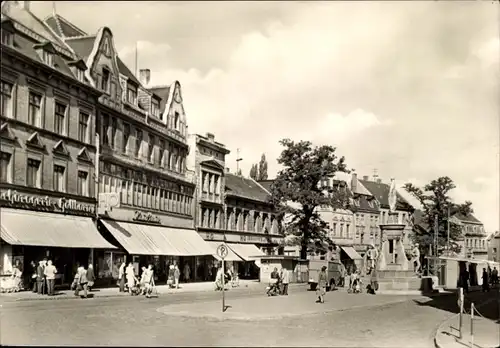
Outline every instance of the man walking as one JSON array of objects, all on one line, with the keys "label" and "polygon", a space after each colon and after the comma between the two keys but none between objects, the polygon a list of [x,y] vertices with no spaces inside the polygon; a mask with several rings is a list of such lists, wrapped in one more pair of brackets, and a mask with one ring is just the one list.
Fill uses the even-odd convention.
[{"label": "man walking", "polygon": [[87,272],[82,265],[77,270],[77,274],[75,277],[75,281],[76,285],[75,290],[75,296],[79,296],[80,292],[83,288],[84,294],[83,298],[87,298],[88,284],[87,276]]},{"label": "man walking", "polygon": [[282,282],[282,295],[288,295],[289,276],[289,272],[286,268],[282,268],[281,276]]},{"label": "man walking", "polygon": [[43,261],[39,261],[39,265],[38,265],[36,273],[37,275],[36,281],[37,285],[37,293],[41,295],[44,293],[44,268],[43,264],[44,265]]},{"label": "man walking", "polygon": [[326,294],[327,277],[326,270],[327,266],[323,266],[320,271],[318,277],[317,289],[316,294],[318,297],[317,303],[324,303],[324,298]]},{"label": "man walking", "polygon": [[51,260],[48,260],[47,265],[44,270],[44,274],[46,279],[47,285],[47,293],[50,297],[54,295],[55,275],[57,272],[57,270],[55,266],[54,267]]}]

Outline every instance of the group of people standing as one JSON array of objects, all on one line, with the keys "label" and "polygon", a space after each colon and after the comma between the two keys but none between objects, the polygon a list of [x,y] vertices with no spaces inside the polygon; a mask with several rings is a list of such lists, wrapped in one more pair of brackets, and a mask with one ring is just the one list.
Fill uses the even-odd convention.
[{"label": "group of people standing", "polygon": [[74,296],[80,296],[80,291],[84,290],[83,298],[88,298],[88,292],[91,291],[94,285],[95,277],[94,269],[92,264],[89,264],[87,270],[81,265],[77,265],[77,269],[72,283],[71,285],[71,289],[74,290]]},{"label": "group of people standing", "polygon": [[118,282],[120,292],[129,292],[130,295],[137,295],[142,294],[149,298],[155,285],[154,276],[153,265],[149,263],[148,267],[142,267],[141,269],[142,271],[140,279],[141,280],[137,279],[134,266],[132,262],[129,262],[128,267],[125,261],[123,261],[119,269]]},{"label": "group of people standing", "polygon": [[274,293],[287,296],[288,294],[288,288],[290,281],[290,277],[289,272],[286,268],[282,268],[279,272],[276,266],[272,272],[271,271],[269,285],[267,292],[268,296]]},{"label": "group of people standing", "polygon": [[53,264],[52,260],[43,259],[36,264],[35,261],[31,261],[31,266],[33,271],[31,279],[31,287],[32,291],[41,295],[45,295],[52,296],[54,295],[55,282],[57,271],[56,267]]}]

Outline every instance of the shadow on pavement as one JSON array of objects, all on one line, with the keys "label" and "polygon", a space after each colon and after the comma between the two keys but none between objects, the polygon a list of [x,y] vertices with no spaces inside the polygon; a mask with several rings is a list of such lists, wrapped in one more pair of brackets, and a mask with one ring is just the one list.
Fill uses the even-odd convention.
[{"label": "shadow on pavement", "polygon": [[[466,313],[470,313],[471,304],[473,303],[477,306],[481,306],[477,310],[480,314],[483,317],[500,323],[500,295],[497,290],[493,292],[486,293],[480,292],[473,292],[464,295],[464,308]],[[412,300],[420,306],[428,306],[455,314],[459,314],[458,295],[456,294],[450,294],[441,296],[431,297],[427,300]],[[490,301],[488,305],[482,306],[479,305],[486,301]]]}]

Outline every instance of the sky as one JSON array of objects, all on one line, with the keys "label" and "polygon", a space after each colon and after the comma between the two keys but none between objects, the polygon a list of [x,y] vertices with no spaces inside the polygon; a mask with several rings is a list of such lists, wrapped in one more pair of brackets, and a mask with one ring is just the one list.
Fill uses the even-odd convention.
[{"label": "sky", "polygon": [[[450,176],[457,185],[452,195],[458,203],[471,199],[477,217],[483,221],[487,232],[498,230],[500,219],[499,186],[500,86],[500,4],[493,1],[421,2],[415,1],[309,2],[101,2],[57,1],[55,11],[88,33],[95,33],[102,26],[111,28],[119,55],[133,71],[135,66],[134,51],[138,45],[138,67],[151,69],[152,84],[167,84],[180,80],[190,133],[214,133],[217,141],[224,143],[232,152],[226,159],[226,167],[236,170],[236,154],[239,147],[243,174],[248,175],[251,166],[265,153],[269,161],[269,176],[274,177],[280,168],[276,161],[282,149],[278,141],[285,138],[335,146],[339,155],[346,157],[347,164],[361,176],[376,173],[387,183],[392,176],[400,186],[407,182],[423,185],[440,176]],[[32,11],[43,18],[52,12],[53,2],[32,2]]]}]

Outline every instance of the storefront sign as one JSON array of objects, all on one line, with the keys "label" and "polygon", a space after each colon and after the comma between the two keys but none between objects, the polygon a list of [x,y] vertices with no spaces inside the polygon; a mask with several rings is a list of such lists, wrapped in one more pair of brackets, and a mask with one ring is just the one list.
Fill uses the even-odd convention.
[{"label": "storefront sign", "polygon": [[14,207],[17,206],[27,206],[35,209],[46,210],[65,213],[68,212],[80,212],[90,214],[95,214],[95,204],[81,203],[73,199],[59,198],[54,198],[47,196],[37,196],[18,193],[16,190],[8,190],[0,193],[0,201],[9,203],[7,204]]},{"label": "storefront sign", "polygon": [[134,214],[133,221],[144,222],[150,223],[161,224],[161,219],[157,216],[151,213],[152,212],[147,212],[135,211]]}]

